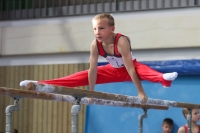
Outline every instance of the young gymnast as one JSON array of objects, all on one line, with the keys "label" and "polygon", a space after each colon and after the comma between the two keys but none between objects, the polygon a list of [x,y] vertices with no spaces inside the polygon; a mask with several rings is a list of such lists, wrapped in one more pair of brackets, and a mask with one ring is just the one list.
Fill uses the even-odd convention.
[{"label": "young gymnast", "polygon": [[170,118],[166,118],[163,120],[162,129],[162,133],[171,133],[172,132],[173,124],[173,120]]},{"label": "young gymnast", "polygon": [[[163,87],[170,87],[173,80],[177,77],[178,73],[177,72],[167,73],[164,74],[154,70],[147,66],[138,62],[137,61],[131,50],[130,39],[126,36],[120,33],[114,33],[115,28],[114,19],[110,14],[102,13],[104,14],[99,14],[95,16],[92,20],[93,29],[95,37],[91,44],[90,53],[90,65],[89,70],[82,71],[65,77],[49,80],[36,81],[26,80],[20,82],[20,86],[26,86],[30,82],[34,82],[40,84],[48,84],[58,86],[72,87],[83,86],[89,85],[90,90],[94,91],[95,84],[102,84],[107,83],[128,81],[133,82],[137,89],[138,93],[138,97],[142,99],[142,103],[146,103],[147,99],[148,99],[145,93],[140,80],[147,80],[151,82],[157,83],[161,83]],[[98,55],[105,57],[109,64],[102,66],[98,66]]]},{"label": "young gymnast", "polygon": [[[196,123],[200,121],[200,118],[199,109],[192,109],[191,112],[192,119],[191,122],[191,129],[192,133],[200,133],[200,125],[199,125]],[[187,124],[183,126],[178,129],[178,133],[188,133],[188,125]],[[184,117],[187,118],[188,113],[189,115],[189,110],[186,108],[182,108],[182,112]]]}]

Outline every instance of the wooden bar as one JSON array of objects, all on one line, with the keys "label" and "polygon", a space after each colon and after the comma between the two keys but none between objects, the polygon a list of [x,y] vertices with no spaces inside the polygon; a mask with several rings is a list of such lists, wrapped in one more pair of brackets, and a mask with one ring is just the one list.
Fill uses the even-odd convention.
[{"label": "wooden bar", "polygon": [[[92,104],[103,105],[109,106],[113,106],[128,107],[142,108],[145,109],[155,109],[164,110],[168,110],[168,107],[164,106],[147,105],[135,104],[132,103],[132,104],[125,102],[117,101],[105,100],[93,98],[92,100]],[[87,98],[82,98],[82,100],[80,100],[84,103],[87,103],[89,99]]]},{"label": "wooden bar", "polygon": [[[76,99],[73,97],[68,95],[64,95],[51,93],[40,92],[27,90],[15,89],[3,87],[0,87],[0,95],[7,95],[7,96],[23,98],[24,97],[28,98],[41,99],[45,100],[62,101],[67,102],[74,103]],[[145,105],[137,104],[133,103],[129,103],[116,101],[112,101],[100,99],[93,98],[92,104],[104,105],[111,106],[131,107],[142,108],[150,109],[154,109],[167,110],[168,108],[169,107],[163,106]],[[88,105],[89,103],[89,99],[87,98],[82,98],[80,103]]]},{"label": "wooden bar", "polygon": [[[74,97],[84,97],[101,99],[108,100],[119,101],[131,103],[137,104],[141,104],[142,102],[143,101],[139,98],[134,96],[128,96],[116,94],[107,93],[92,91],[80,89],[75,88],[71,88],[54,86],[46,84],[37,84],[29,82],[27,86],[27,89],[31,90],[42,91],[44,90],[49,93],[53,93],[66,95],[70,95]],[[147,103],[145,104],[150,105],[163,106],[185,108],[200,108],[200,104],[195,104],[179,102],[173,101],[156,99],[148,98]]]}]

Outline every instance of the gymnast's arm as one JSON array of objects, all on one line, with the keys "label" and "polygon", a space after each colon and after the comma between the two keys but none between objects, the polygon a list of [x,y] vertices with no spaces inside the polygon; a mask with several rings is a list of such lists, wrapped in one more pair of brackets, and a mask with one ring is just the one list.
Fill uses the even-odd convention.
[{"label": "gymnast's arm", "polygon": [[178,133],[185,133],[185,131],[184,127],[180,127],[178,130]]},{"label": "gymnast's arm", "polygon": [[138,91],[138,98],[139,96],[142,100],[142,103],[146,103],[147,99],[147,97],[142,86],[141,82],[135,69],[134,64],[133,64],[131,55],[130,50],[130,45],[126,37],[122,36],[123,37],[120,37],[117,45],[119,53],[123,56],[122,57],[123,60],[128,73],[129,73],[130,76]]},{"label": "gymnast's arm", "polygon": [[95,84],[96,83],[97,75],[97,71],[98,55],[98,49],[96,44],[96,40],[94,40],[91,45],[90,50],[90,66],[88,72],[88,76],[89,86],[90,90],[92,90],[93,92]]}]

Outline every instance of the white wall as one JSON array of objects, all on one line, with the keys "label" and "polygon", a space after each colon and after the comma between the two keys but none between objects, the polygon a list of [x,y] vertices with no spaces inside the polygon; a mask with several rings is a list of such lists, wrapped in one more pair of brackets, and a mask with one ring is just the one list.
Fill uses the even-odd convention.
[{"label": "white wall", "polygon": [[[81,17],[68,17],[64,18],[54,18],[50,19],[30,20],[19,21],[7,22],[3,22],[4,27],[3,28],[2,48],[3,50],[2,55],[19,55],[23,54],[54,53],[71,52],[84,51],[88,51],[90,44],[93,38],[93,34],[91,28],[91,18],[85,17],[87,18]],[[6,25],[11,24],[8,26]]]},{"label": "white wall", "polygon": [[[66,17],[60,18],[52,18],[29,20],[10,21],[6,22],[0,22],[2,42],[2,56],[11,55],[36,54],[44,54],[78,52],[88,52],[91,42],[94,38],[92,29],[91,20],[94,15],[85,15],[83,16]],[[200,32],[200,8],[181,8],[183,9],[163,10],[146,11],[138,12],[113,13],[116,23],[116,32],[121,32],[127,35],[131,38],[132,44],[132,49],[150,49],[171,48],[194,47],[200,47],[200,38],[197,36]]]},{"label": "white wall", "polygon": [[[46,64],[56,64],[85,63],[89,62],[89,49],[91,41],[94,39],[91,22],[94,15],[86,15],[82,16],[40,19],[28,20],[8,21],[0,22],[0,66],[19,65]],[[200,8],[181,8],[183,9],[178,9],[151,11],[117,13],[113,14],[116,21],[116,32],[119,31],[129,36],[132,42],[132,46],[135,55],[139,61],[175,60],[182,59],[200,59],[200,40],[199,36],[200,30]],[[100,57],[99,62],[103,62],[106,60]]]}]

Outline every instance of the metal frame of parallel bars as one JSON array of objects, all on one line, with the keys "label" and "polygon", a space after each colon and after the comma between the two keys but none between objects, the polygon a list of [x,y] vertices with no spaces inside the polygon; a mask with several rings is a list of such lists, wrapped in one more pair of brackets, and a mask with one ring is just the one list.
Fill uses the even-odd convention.
[{"label": "metal frame of parallel bars", "polygon": [[14,105],[11,105],[7,106],[5,110],[6,118],[5,132],[8,133],[12,133],[12,113],[15,111],[19,111],[19,107],[20,109],[19,104],[19,98],[15,97],[14,98]]},{"label": "metal frame of parallel bars", "polygon": [[[5,131],[7,133],[12,133],[12,113],[15,111],[19,111],[19,102],[20,98],[14,98],[14,105],[11,105],[7,106],[5,112],[6,116],[6,120]],[[71,110],[71,133],[78,133],[78,115],[81,108],[80,100],[78,97],[75,101],[74,105],[72,105]],[[145,108],[143,108],[144,114],[139,115],[138,118],[138,133],[143,133],[143,119],[146,118],[147,118],[147,109]],[[192,133],[191,128],[191,121],[192,117],[191,113],[191,109],[187,109],[189,110],[189,113],[187,117],[188,131],[188,133]]]},{"label": "metal frame of parallel bars", "polygon": [[[21,99],[17,98],[14,98],[14,105],[11,105],[7,106],[5,111],[6,115],[6,131],[4,132],[8,133],[12,133],[12,113],[15,111],[19,111],[19,100]],[[71,133],[78,133],[78,115],[81,107],[80,103],[80,99],[78,97],[75,101],[74,105],[71,108]],[[139,115],[138,120],[138,131],[139,133],[143,133],[143,118],[147,118],[147,109],[143,108],[144,114]],[[190,118],[188,122],[188,125],[189,125],[191,125],[190,122],[191,124],[191,117],[188,118]],[[189,126],[188,127],[188,131],[190,131],[191,128],[189,128]],[[190,133],[192,132],[189,132]]]},{"label": "metal frame of parallel bars", "polygon": [[[71,108],[71,115],[72,119],[71,124],[71,132],[74,133],[78,133],[78,114],[80,110],[81,106],[81,104],[88,104],[89,99],[85,98],[85,94],[86,95],[91,98],[94,96],[93,101],[94,99],[93,104],[108,105],[112,106],[133,107],[142,108],[144,112],[144,114],[139,115],[138,120],[138,133],[142,133],[143,131],[143,119],[148,117],[147,116],[147,109],[152,109],[150,108],[156,109],[167,110],[168,106],[177,107],[185,107],[185,106],[189,109],[189,113],[187,117],[188,128],[188,132],[191,133],[191,121],[192,117],[191,112],[191,108],[189,108],[188,107],[200,108],[200,105],[196,104],[184,103],[176,102],[177,104],[179,106],[174,106],[170,104],[164,106],[160,103],[162,105],[143,105],[135,103],[132,101],[134,103],[128,103],[122,102],[120,102],[125,100],[123,99],[116,99],[112,96],[119,97],[124,97],[121,95],[113,94],[98,92],[91,91],[79,89],[75,89],[62,87],[59,87],[59,93],[65,93],[66,95],[66,91],[63,91],[62,89],[71,91],[70,96],[63,95],[59,94],[56,94],[55,90],[58,90],[58,88],[53,91],[55,92],[48,93],[35,91],[14,89],[2,87],[0,87],[0,94],[10,96],[14,98],[14,105],[8,105],[5,111],[6,115],[6,133],[11,133],[12,125],[12,115],[13,111],[18,111],[19,109],[19,99],[24,97],[31,98],[47,100],[63,101],[68,102],[73,102],[74,104]],[[118,101],[106,102],[105,101],[107,100],[111,100],[114,99]],[[103,99],[96,99],[96,97],[100,97]],[[124,96],[125,97],[134,97],[132,96]],[[80,94],[84,92],[87,92],[84,94]],[[176,101],[169,101],[171,102],[175,102]],[[164,100],[160,100],[158,101],[162,101]]]}]

